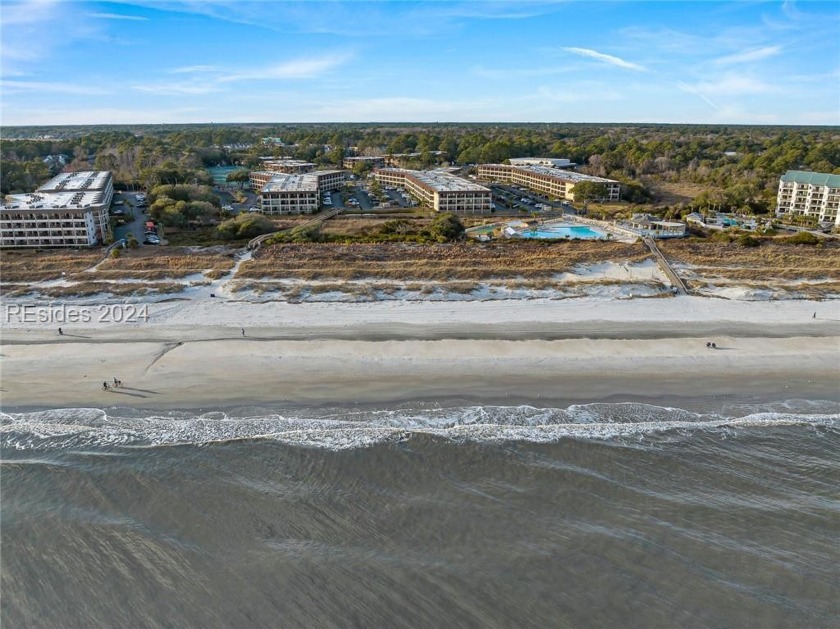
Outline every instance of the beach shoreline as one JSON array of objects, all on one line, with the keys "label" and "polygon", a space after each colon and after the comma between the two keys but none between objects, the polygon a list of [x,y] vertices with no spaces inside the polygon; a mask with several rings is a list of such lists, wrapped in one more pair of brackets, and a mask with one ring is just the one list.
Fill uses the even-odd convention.
[{"label": "beach shoreline", "polygon": [[[61,336],[54,321],[39,323],[7,321],[0,336],[3,409],[125,405],[146,408],[220,408],[256,404],[322,405],[327,404],[390,404],[413,400],[472,399],[488,403],[533,401],[575,403],[609,400],[678,398],[694,396],[833,399],[840,396],[840,318],[827,317],[834,305],[821,302],[738,302],[693,297],[618,301],[590,299],[554,301],[328,304],[258,304],[216,300],[150,303],[148,320],[104,324],[95,320],[62,326]],[[105,391],[102,383],[120,379],[125,386]],[[68,308],[84,306],[41,304],[39,308]]]}]

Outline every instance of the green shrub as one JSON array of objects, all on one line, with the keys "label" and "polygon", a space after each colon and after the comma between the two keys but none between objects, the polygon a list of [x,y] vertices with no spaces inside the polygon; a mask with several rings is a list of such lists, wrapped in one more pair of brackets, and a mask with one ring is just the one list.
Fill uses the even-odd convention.
[{"label": "green shrub", "polygon": [[263,215],[254,213],[241,213],[234,218],[223,222],[216,228],[217,236],[224,240],[230,240],[247,239],[255,237],[262,234],[269,233],[276,230],[274,223]]},{"label": "green shrub", "polygon": [[740,246],[747,247],[756,247],[760,246],[761,242],[760,240],[749,234],[742,234],[738,237],[737,241]]},{"label": "green shrub", "polygon": [[802,231],[794,235],[785,239],[785,242],[789,244],[802,245],[815,245],[819,243],[820,239],[812,233],[806,231]]}]

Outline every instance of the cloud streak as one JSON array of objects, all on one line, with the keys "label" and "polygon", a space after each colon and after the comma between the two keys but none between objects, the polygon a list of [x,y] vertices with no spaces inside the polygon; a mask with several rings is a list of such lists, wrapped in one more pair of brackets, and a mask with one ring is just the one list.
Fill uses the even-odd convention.
[{"label": "cloud streak", "polygon": [[100,19],[117,20],[142,21],[148,21],[148,18],[143,16],[136,16],[120,14],[110,13],[87,13],[86,16]]},{"label": "cloud streak", "polygon": [[350,55],[328,55],[319,57],[293,59],[265,67],[231,72],[218,77],[218,82],[229,82],[251,80],[265,80],[308,79],[315,78],[349,61]]},{"label": "cloud streak", "polygon": [[631,70],[644,72],[649,71],[644,66],[624,60],[619,57],[598,52],[592,49],[573,47],[564,47],[563,50],[576,55],[592,59],[610,65]]},{"label": "cloud streak", "polygon": [[760,61],[780,54],[781,50],[781,46],[768,46],[760,48],[743,51],[742,52],[717,58],[712,62],[716,65],[733,65]]},{"label": "cloud streak", "polygon": [[0,80],[0,87],[5,94],[26,93],[56,93],[80,95],[97,95],[112,94],[111,90],[95,86],[74,83],[32,81],[4,80]]}]

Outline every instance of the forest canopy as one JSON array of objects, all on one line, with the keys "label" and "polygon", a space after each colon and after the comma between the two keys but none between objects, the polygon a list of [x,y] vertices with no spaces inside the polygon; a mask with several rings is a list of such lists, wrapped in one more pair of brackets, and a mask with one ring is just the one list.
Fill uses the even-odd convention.
[{"label": "forest canopy", "polygon": [[91,127],[20,127],[5,129],[2,145],[2,193],[28,191],[51,176],[54,169],[43,160],[62,154],[70,171],[91,168],[112,170],[116,185],[150,188],[160,184],[210,184],[206,168],[223,164],[256,169],[262,157],[294,157],[327,167],[339,165],[345,155],[408,155],[404,160],[406,167],[422,168],[453,164],[498,163],[513,157],[538,156],[566,158],[578,164],[581,172],[622,181],[622,198],[633,203],[649,202],[657,186],[686,183],[699,188],[712,206],[769,211],[773,206],[779,178],[788,168],[840,174],[840,129],[833,127],[798,127],[623,124],[318,124],[168,125]]}]

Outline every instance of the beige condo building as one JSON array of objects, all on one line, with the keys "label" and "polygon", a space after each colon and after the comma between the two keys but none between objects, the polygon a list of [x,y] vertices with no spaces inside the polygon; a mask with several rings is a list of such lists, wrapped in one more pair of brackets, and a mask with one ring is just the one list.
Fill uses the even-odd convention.
[{"label": "beige condo building", "polygon": [[[330,171],[318,171],[302,174],[283,174],[271,173],[271,177],[259,186],[261,211],[265,214],[300,214],[317,212],[320,206],[320,194],[327,191],[335,190],[341,187],[345,179],[346,172],[342,170],[332,170]],[[251,172],[253,182],[255,176],[261,173]]]},{"label": "beige condo building", "polygon": [[584,181],[589,181],[604,184],[607,191],[606,201],[618,201],[620,197],[620,183],[616,181],[539,165],[526,164],[518,165],[496,164],[482,164],[477,167],[477,178],[486,181],[493,181],[523,186],[552,197],[574,201],[574,186]]},{"label": "beige condo building", "polygon": [[374,170],[374,175],[381,184],[405,188],[407,192],[416,198],[423,204],[439,212],[452,212],[458,214],[489,214],[492,209],[491,191],[487,188],[441,170],[419,171],[391,168]]},{"label": "beige condo building", "polygon": [[113,180],[110,171],[84,171],[60,174],[38,188],[35,192],[7,196],[0,208],[0,247],[65,247],[94,246],[110,239],[111,233],[108,212],[113,196]]}]

